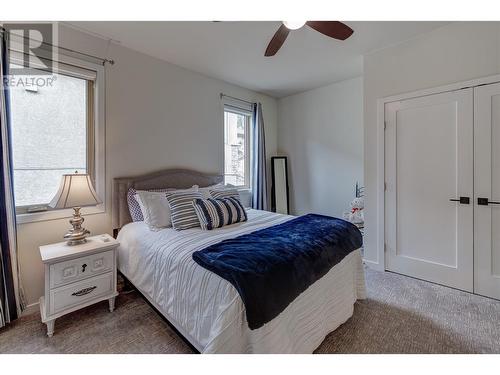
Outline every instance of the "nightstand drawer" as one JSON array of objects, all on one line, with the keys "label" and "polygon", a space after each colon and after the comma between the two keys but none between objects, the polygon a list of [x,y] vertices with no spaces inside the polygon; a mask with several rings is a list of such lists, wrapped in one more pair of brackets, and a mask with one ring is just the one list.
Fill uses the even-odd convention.
[{"label": "nightstand drawer", "polygon": [[50,290],[49,314],[56,314],[62,311],[83,303],[86,301],[112,294],[114,290],[113,271],[105,274],[93,277],[80,282]]},{"label": "nightstand drawer", "polygon": [[64,285],[109,271],[113,269],[114,261],[114,251],[112,250],[107,252],[97,253],[89,256],[57,263],[50,266],[50,287],[52,288]]}]

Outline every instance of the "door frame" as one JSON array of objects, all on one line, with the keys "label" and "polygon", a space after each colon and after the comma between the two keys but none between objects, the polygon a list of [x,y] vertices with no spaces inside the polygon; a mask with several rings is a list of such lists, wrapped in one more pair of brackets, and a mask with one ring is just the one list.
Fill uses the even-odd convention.
[{"label": "door frame", "polygon": [[377,99],[377,178],[376,189],[377,195],[376,199],[377,203],[376,247],[376,260],[363,259],[365,263],[372,268],[381,271],[386,271],[385,252],[385,154],[385,107],[386,103],[421,97],[468,88],[500,82],[500,74],[469,80],[461,81],[456,83],[399,94]]}]

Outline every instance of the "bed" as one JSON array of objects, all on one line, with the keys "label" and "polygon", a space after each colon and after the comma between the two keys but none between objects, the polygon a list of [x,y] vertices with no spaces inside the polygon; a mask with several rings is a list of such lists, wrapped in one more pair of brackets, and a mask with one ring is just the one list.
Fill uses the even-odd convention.
[{"label": "bed", "polygon": [[293,216],[249,209],[247,222],[235,224],[211,231],[203,231],[197,228],[179,231],[168,228],[154,233],[142,222],[131,222],[126,195],[129,188],[150,189],[167,187],[176,188],[187,188],[193,185],[209,186],[222,181],[222,176],[203,174],[192,170],[166,170],[142,176],[114,179],[113,202],[113,226],[119,232],[118,267],[120,272],[195,349],[202,353],[312,353],[321,343],[327,335],[352,316],[355,300],[365,298],[365,283],[360,250],[353,251],[310,286],[294,300],[275,318],[260,328],[250,330],[247,323],[244,304],[235,288],[227,281],[197,264],[192,258],[192,253],[224,240],[290,221]]}]

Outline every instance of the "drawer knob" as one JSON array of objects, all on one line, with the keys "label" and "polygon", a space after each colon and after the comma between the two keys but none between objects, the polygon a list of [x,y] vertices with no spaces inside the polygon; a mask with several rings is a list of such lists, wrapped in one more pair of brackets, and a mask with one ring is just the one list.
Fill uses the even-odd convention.
[{"label": "drawer knob", "polygon": [[72,296],[82,296],[90,293],[97,288],[97,286],[93,286],[91,287],[85,288],[73,293],[72,292]]},{"label": "drawer knob", "polygon": [[82,273],[86,271],[85,270],[87,266],[87,264],[83,264],[82,267]]}]

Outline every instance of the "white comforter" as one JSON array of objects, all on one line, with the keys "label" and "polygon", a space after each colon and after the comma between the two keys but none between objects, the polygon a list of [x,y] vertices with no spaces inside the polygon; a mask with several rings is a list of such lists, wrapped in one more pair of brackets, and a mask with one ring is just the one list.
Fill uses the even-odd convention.
[{"label": "white comforter", "polygon": [[220,241],[284,222],[294,217],[262,211],[248,210],[249,221],[210,231],[191,229],[179,232],[169,228],[152,233],[143,222],[131,223],[122,228],[118,236],[120,243],[118,254],[118,268],[200,352],[209,353],[311,353],[323,340],[326,335],[348,319],[353,314],[353,305],[356,299],[365,297],[364,274],[359,250],[353,252],[300,295],[277,317],[257,330],[250,330],[247,325],[244,305],[235,288],[226,280],[198,265],[192,258],[192,253]]}]

